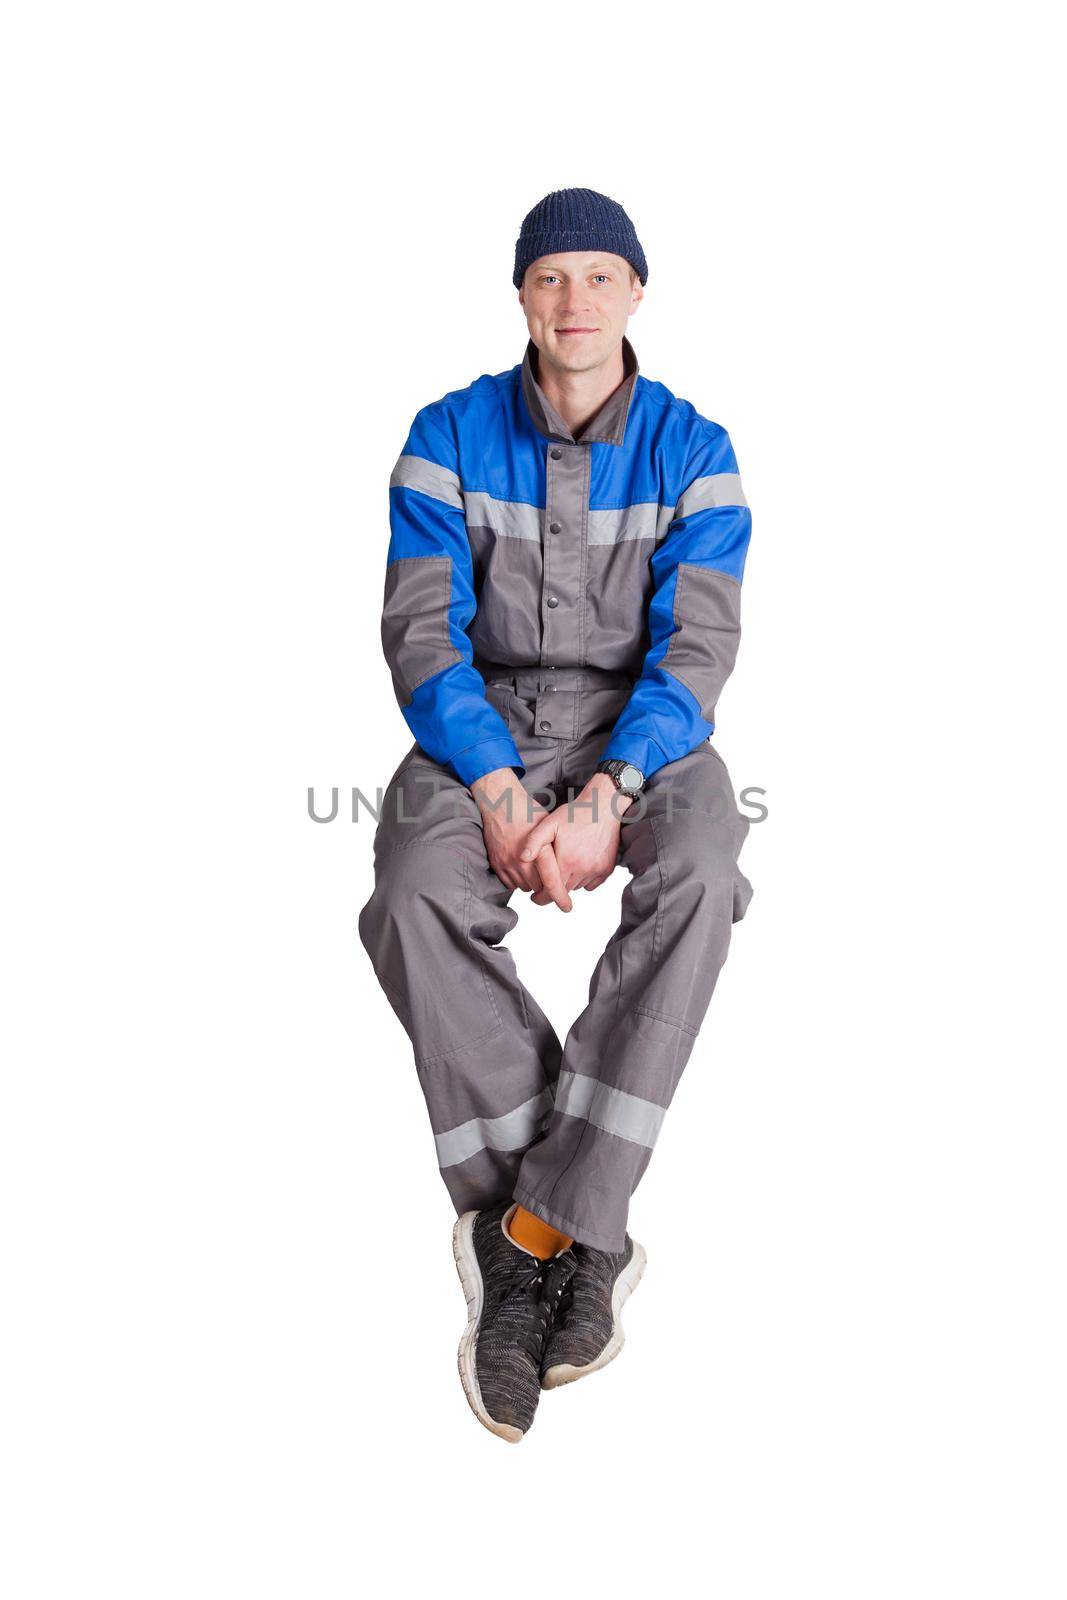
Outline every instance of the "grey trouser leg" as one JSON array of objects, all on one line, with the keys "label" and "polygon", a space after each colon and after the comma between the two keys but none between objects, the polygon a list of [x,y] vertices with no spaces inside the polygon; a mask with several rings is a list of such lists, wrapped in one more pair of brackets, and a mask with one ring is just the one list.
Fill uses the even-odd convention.
[{"label": "grey trouser leg", "polygon": [[[489,867],[477,806],[467,789],[414,746],[387,786],[375,841],[375,890],[360,914],[359,932],[380,982],[411,1040],[447,1187],[458,1212],[514,1196],[540,1217],[587,1244],[610,1250],[622,1249],[630,1194],[645,1171],[659,1127],[697,1035],[729,945],[731,924],[743,917],[753,890],[736,862],[749,825],[737,810],[725,764],[709,744],[652,775],[643,798],[623,815],[618,862],[632,875],[623,892],[621,921],[593,972],[587,1006],[571,1029],[563,1051],[551,1024],[522,983],[502,940],[518,921],[509,890]],[[517,692],[488,691],[505,714],[528,769],[522,783],[543,803],[577,793],[591,774],[628,690],[563,691],[546,702],[533,670],[516,678]],[[558,911],[537,907],[552,938],[566,939]],[[547,702],[560,738],[539,735]]]},{"label": "grey trouser leg", "polygon": [[[542,1130],[551,1111],[562,1046],[550,1022],[519,978],[512,955],[501,943],[519,919],[508,903],[515,892],[503,884],[489,865],[478,807],[468,788],[413,745],[385,789],[374,844],[375,888],[359,916],[359,934],[383,989],[409,1036],[435,1139],[439,1166],[457,1212],[485,1208],[510,1195],[525,1151]],[[530,794],[552,771],[551,751],[528,752],[524,784]]]},{"label": "grey trouser leg", "polygon": [[632,874],[623,891],[621,921],[592,974],[588,1004],[567,1035],[548,1134],[527,1152],[516,1181],[514,1197],[548,1223],[598,1248],[616,1252],[624,1246],[629,1198],[645,1170],[667,1109],[697,1036],[729,947],[732,923],[744,916],[753,889],[736,864],[749,824],[737,811],[725,765],[709,745],[654,773],[646,786],[644,807],[636,805],[622,818],[620,862]]}]

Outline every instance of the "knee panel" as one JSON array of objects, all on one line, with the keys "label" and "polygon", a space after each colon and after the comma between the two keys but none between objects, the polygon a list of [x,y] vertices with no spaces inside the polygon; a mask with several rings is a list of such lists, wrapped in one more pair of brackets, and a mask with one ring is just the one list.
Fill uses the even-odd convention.
[{"label": "knee panel", "polygon": [[472,901],[467,862],[461,852],[437,845],[415,844],[384,852],[377,857],[375,890],[360,915],[359,933],[380,982],[410,1036],[419,1066],[480,1041],[501,1027],[501,1019],[491,991],[486,964],[469,934]]}]

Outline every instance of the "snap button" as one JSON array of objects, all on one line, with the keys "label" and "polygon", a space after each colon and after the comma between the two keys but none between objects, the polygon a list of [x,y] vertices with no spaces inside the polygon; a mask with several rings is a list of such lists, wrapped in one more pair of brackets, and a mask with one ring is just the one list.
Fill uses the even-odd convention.
[{"label": "snap button", "polygon": [[558,448],[553,448],[550,453],[552,459],[557,461],[562,459],[562,450]]},{"label": "snap button", "polygon": [[561,530],[561,525],[557,522],[550,523],[550,532],[553,534],[559,534]]},{"label": "snap button", "polygon": [[559,603],[557,598],[553,596],[547,599],[547,604],[549,608],[555,608]]},{"label": "snap button", "polygon": [[546,731],[551,730],[551,723],[548,721],[542,720],[539,725],[540,729]]}]

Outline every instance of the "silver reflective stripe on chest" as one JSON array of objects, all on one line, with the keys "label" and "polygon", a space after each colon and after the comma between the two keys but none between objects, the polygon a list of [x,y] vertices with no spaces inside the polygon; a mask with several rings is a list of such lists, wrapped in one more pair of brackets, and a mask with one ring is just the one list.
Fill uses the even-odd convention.
[{"label": "silver reflective stripe on chest", "polygon": [[[585,511],[586,540],[593,545],[609,545],[632,539],[661,539],[672,521],[710,507],[747,505],[739,475],[723,473],[696,480],[675,505],[663,505],[657,501],[637,502],[625,507]],[[465,491],[462,497],[468,529],[483,528],[490,530],[498,537],[523,539],[541,544],[543,525],[547,520],[545,509],[528,503],[498,498],[481,491]]]}]

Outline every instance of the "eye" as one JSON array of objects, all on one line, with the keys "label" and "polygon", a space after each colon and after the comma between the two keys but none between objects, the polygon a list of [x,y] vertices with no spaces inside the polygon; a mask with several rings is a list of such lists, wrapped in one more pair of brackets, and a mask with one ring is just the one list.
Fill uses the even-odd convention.
[{"label": "eye", "polygon": [[604,282],[610,281],[608,274],[595,274],[594,277],[599,279]]}]

